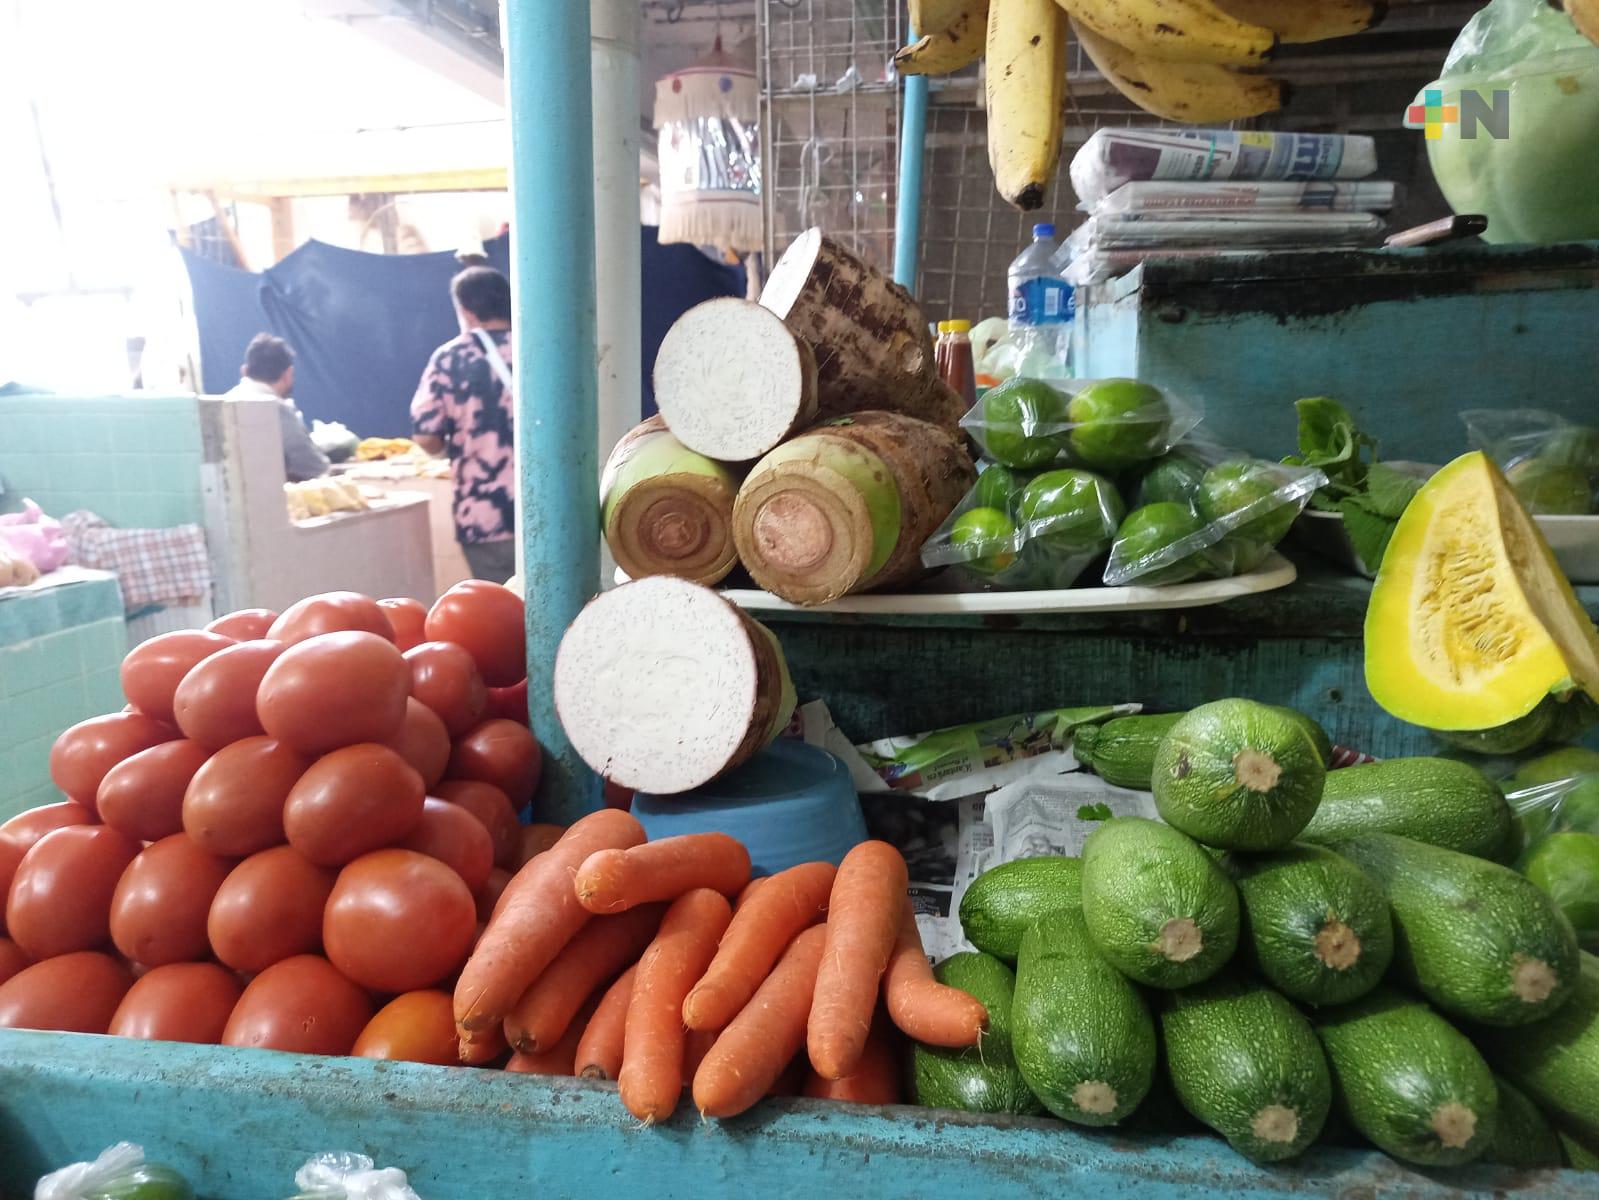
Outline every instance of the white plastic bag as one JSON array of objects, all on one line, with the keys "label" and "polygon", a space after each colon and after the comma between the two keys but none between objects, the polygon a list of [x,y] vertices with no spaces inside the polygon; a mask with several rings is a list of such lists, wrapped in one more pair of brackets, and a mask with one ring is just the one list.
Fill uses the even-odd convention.
[{"label": "white plastic bag", "polygon": [[296,1172],[295,1183],[300,1190],[292,1200],[422,1200],[409,1185],[405,1171],[397,1168],[376,1168],[373,1160],[366,1155],[350,1152],[329,1152],[315,1155]]},{"label": "white plastic bag", "polygon": [[34,1188],[34,1200],[114,1200],[118,1197],[138,1194],[131,1190],[141,1184],[164,1185],[162,1194],[176,1200],[190,1200],[194,1193],[180,1174],[170,1167],[146,1162],[143,1147],[122,1141],[102,1152],[94,1161],[71,1164],[41,1178]]}]

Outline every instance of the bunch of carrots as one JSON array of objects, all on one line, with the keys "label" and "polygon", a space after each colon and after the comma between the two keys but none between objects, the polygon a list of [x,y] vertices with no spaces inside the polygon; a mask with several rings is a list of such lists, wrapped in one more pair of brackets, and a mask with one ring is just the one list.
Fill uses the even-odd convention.
[{"label": "bunch of carrots", "polygon": [[[509,881],[455,989],[454,1013],[465,1061],[486,1062],[511,1045],[510,1070],[616,1080],[628,1112],[648,1124],[671,1116],[686,1085],[702,1117],[734,1117],[774,1091],[803,1090],[805,1094],[883,1104],[898,1099],[898,1063],[881,1011],[900,1032],[921,1043],[955,1048],[978,1044],[989,1016],[979,1000],[934,980],[907,896],[907,868],[898,850],[878,840],[858,844],[839,865],[809,862],[752,882],[749,853],[737,839],[715,832],[647,841],[643,827],[628,813],[606,809],[580,819]],[[790,1064],[803,1064],[801,1049],[808,1051],[810,1081],[796,1090]]]}]

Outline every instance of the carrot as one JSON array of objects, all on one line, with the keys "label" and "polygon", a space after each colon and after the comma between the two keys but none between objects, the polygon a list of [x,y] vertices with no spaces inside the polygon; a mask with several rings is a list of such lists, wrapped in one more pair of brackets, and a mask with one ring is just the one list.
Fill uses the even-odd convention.
[{"label": "carrot", "polygon": [[620,1098],[630,1113],[647,1123],[665,1119],[675,1110],[682,1088],[685,1031],[681,1021],[681,1005],[688,990],[705,970],[731,918],[731,908],[723,894],[708,888],[696,888],[675,900],[663,919],[658,934],[638,963],[625,1023],[623,1062],[618,1078]]},{"label": "carrot", "polygon": [[827,938],[825,928],[813,927],[800,932],[746,1006],[721,1033],[693,1078],[693,1099],[703,1117],[727,1118],[749,1109],[769,1091],[804,1044],[812,994]]},{"label": "carrot", "polygon": [[738,909],[707,972],[684,1001],[683,1018],[689,1029],[713,1030],[725,1027],[749,1000],[786,947],[800,931],[820,918],[826,906],[836,873],[831,863],[816,862],[797,865],[769,878],[757,894]]},{"label": "carrot", "polygon": [[932,966],[927,960],[927,951],[922,948],[922,935],[916,930],[916,912],[907,896],[887,971],[883,974],[883,995],[888,1003],[888,1014],[903,1035],[929,1046],[947,1046],[953,1049],[975,1045],[988,1027],[988,1011],[977,997],[934,979]]},{"label": "carrot", "polygon": [[463,1038],[458,1041],[458,1058],[463,1065],[474,1066],[483,1066],[500,1057],[508,1049],[500,1030],[496,1028],[487,1032],[487,1037],[480,1033],[475,1041]]},{"label": "carrot", "polygon": [[665,906],[657,904],[641,907],[622,914],[590,920],[528,988],[504,1020],[505,1039],[519,1052],[537,1052],[550,1049],[562,1036],[586,998],[640,956],[657,931]]},{"label": "carrot", "polygon": [[738,894],[733,903],[735,914],[742,908],[759,886],[763,884],[769,876],[758,876],[751,879]]},{"label": "carrot", "polygon": [[683,1088],[690,1088],[695,1074],[717,1039],[717,1032],[690,1029],[685,1036],[683,1070]]},{"label": "carrot", "polygon": [[900,1067],[896,1031],[880,1012],[872,1025],[863,1054],[855,1070],[839,1080],[826,1080],[813,1070],[809,1070],[801,1094],[807,1097],[850,1103],[880,1105],[901,1103]]},{"label": "carrot", "polygon": [[594,1014],[587,1023],[576,1045],[574,1073],[584,1078],[614,1080],[620,1073],[623,1055],[625,1023],[637,965],[630,967],[607,989]]},{"label": "carrot", "polygon": [[572,886],[572,872],[591,854],[600,849],[638,845],[646,839],[642,826],[631,815],[608,809],[592,813],[575,822],[558,843],[518,871],[501,896],[497,910],[462,971],[454,992],[454,1013],[458,1028],[467,1035],[498,1025],[530,985],[590,917],[590,913],[577,902]]},{"label": "carrot", "polygon": [[630,848],[599,850],[582,863],[574,880],[579,901],[588,911],[599,914],[616,913],[650,901],[671,901],[695,888],[709,888],[728,896],[736,895],[749,881],[750,861],[748,851],[739,841],[721,832],[679,835]]},{"label": "carrot", "polygon": [[574,1074],[574,1064],[577,1045],[582,1032],[601,999],[597,993],[586,998],[579,1013],[570,1023],[566,1031],[549,1049],[536,1052],[519,1051],[512,1054],[503,1069],[510,1072],[543,1075],[570,1076]]},{"label": "carrot", "polygon": [[880,980],[893,949],[909,883],[904,859],[894,847],[882,841],[867,841],[852,848],[840,866],[830,895],[826,945],[808,1025],[807,1046],[813,1068],[826,1079],[837,1080],[853,1072],[862,1054],[877,1001]]}]

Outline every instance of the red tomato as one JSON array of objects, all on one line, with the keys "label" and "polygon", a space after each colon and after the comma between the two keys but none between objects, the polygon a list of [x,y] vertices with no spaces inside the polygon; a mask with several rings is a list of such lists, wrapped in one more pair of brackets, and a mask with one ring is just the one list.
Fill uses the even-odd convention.
[{"label": "red tomato", "polygon": [[286,649],[285,644],[267,639],[237,643],[200,662],[182,679],[174,695],[174,714],[179,728],[189,738],[213,751],[245,738],[265,733],[256,710],[256,695],[267,670]]},{"label": "red tomato", "polygon": [[475,725],[483,716],[487,702],[487,692],[475,662],[462,647],[443,642],[425,642],[407,651],[404,656],[411,673],[411,695],[434,711],[439,717],[452,737],[460,736]]},{"label": "red tomato", "polygon": [[6,908],[6,926],[11,938],[34,960],[100,947],[108,939],[111,901],[121,875],[139,851],[139,843],[106,826],[73,826],[55,830],[43,837],[27,852],[16,872]]},{"label": "red tomato", "polygon": [[22,970],[0,986],[0,1027],[105,1034],[115,1011],[134,980],[129,969],[112,957],[102,953],[82,951],[65,954],[36,963]]},{"label": "red tomato", "polygon": [[403,722],[411,680],[405,661],[392,644],[369,632],[342,632],[313,637],[291,647],[272,664],[264,676],[257,695],[257,712],[267,733],[308,754],[316,755],[361,742],[383,742],[395,735]]},{"label": "red tomato", "polygon": [[484,885],[475,895],[477,918],[480,924],[486,925],[492,916],[505,889],[512,877],[512,872],[496,866],[490,873]]},{"label": "red tomato", "polygon": [[111,768],[137,752],[178,737],[177,731],[171,726],[139,712],[123,712],[89,719],[69,728],[56,739],[50,754],[50,775],[57,787],[70,798],[79,802],[93,814],[98,787]]},{"label": "red tomato", "polygon": [[194,776],[209,758],[209,750],[192,741],[183,739],[163,743],[133,755],[110,770],[103,779],[97,793],[97,808],[103,822],[139,841],[154,841],[180,831],[182,827],[182,808],[185,791]]},{"label": "red tomato", "polygon": [[224,748],[212,756],[195,775],[184,796],[182,812],[184,830],[206,851],[222,857],[242,857],[284,842],[284,804],[294,785],[312,765],[312,760],[270,737],[251,737]]},{"label": "red tomato", "polygon": [[163,722],[170,723],[174,720],[173,702],[176,689],[186,674],[200,661],[236,643],[233,639],[217,633],[195,630],[184,630],[156,636],[135,647],[122,661],[120,676],[123,692],[136,710]]},{"label": "red tomato", "polygon": [[231,871],[212,900],[207,922],[207,934],[217,959],[238,971],[257,972],[292,956],[321,950],[322,914],[336,878],[336,872],[307,862],[292,846],[277,846],[248,857]]},{"label": "red tomato", "polygon": [[517,867],[524,865],[534,857],[553,846],[566,832],[565,827],[547,823],[533,823],[520,828]]},{"label": "red tomato", "polygon": [[426,640],[424,629],[427,609],[420,601],[407,597],[381,599],[377,603],[389,620],[394,632],[396,645],[403,652]]},{"label": "red tomato", "polygon": [[541,774],[542,754],[540,746],[529,730],[514,722],[502,718],[484,721],[456,741],[446,773],[451,779],[467,779],[490,783],[501,789],[518,811],[531,802]]},{"label": "red tomato", "polygon": [[422,777],[425,787],[430,788],[442,778],[451,754],[450,738],[443,724],[431,709],[413,697],[407,699],[406,714],[398,733],[386,741],[387,745],[401,755]]},{"label": "red tomato", "polygon": [[516,867],[521,825],[505,794],[493,785],[469,780],[440,782],[433,794],[464,809],[479,820],[489,832],[494,849],[494,861],[497,866]]},{"label": "red tomato", "polygon": [[294,644],[316,636],[336,632],[367,632],[383,638],[391,643],[395,642],[395,631],[387,615],[375,600],[363,594],[347,591],[334,591],[306,598],[290,606],[273,624],[265,636],[289,644]]},{"label": "red tomato", "polygon": [[31,964],[31,960],[17,944],[8,938],[0,937],[0,985]]},{"label": "red tomato", "polygon": [[350,1052],[354,1056],[449,1066],[458,1063],[458,1042],[453,1016],[453,1000],[447,992],[436,990],[416,990],[399,995],[376,1014],[361,1033]]},{"label": "red tomato", "polygon": [[278,613],[264,608],[250,608],[235,611],[215,619],[204,627],[207,632],[219,633],[239,641],[251,641],[266,638],[271,627],[278,617]]},{"label": "red tomato", "polygon": [[345,976],[374,991],[396,993],[432,986],[462,967],[476,938],[476,907],[471,893],[458,874],[438,860],[412,850],[384,849],[357,858],[342,869],[323,915],[323,940],[328,958]]},{"label": "red tomato", "polygon": [[279,962],[265,969],[248,984],[232,1012],[221,1037],[222,1044],[302,1053],[346,1055],[374,1013],[368,996],[324,959],[314,955],[299,955]]},{"label": "red tomato", "polygon": [[509,687],[526,678],[525,611],[523,600],[504,586],[480,580],[469,580],[454,586],[435,602],[427,617],[425,631],[430,640],[453,642],[465,648],[477,663],[486,684],[491,687]]},{"label": "red tomato", "polygon": [[483,885],[493,865],[494,849],[493,841],[481,821],[458,805],[430,797],[425,801],[420,822],[399,845],[437,859],[454,869],[472,893],[476,893]]},{"label": "red tomato", "polygon": [[216,1045],[243,990],[235,975],[219,965],[205,962],[183,962],[154,967],[138,979],[124,997],[111,1020],[107,1031],[110,1035],[142,1039]]},{"label": "red tomato", "polygon": [[94,813],[72,800],[25,810],[0,825],[0,912],[17,868],[26,852],[47,833],[61,827],[94,824]]},{"label": "red tomato", "polygon": [[525,727],[531,726],[528,705],[528,685],[525,679],[519,683],[506,688],[493,688],[488,690],[488,701],[485,711],[485,716],[513,720]]},{"label": "red tomato", "polygon": [[401,756],[387,746],[367,743],[339,749],[318,759],[292,788],[283,809],[283,826],[289,843],[311,862],[326,866],[341,866],[363,854],[394,843],[408,835],[421,818],[425,793],[421,777]]},{"label": "red tomato", "polygon": [[187,834],[181,832],[153,843],[138,854],[121,877],[112,899],[109,924],[113,943],[125,957],[148,967],[202,959],[210,954],[206,922],[213,898],[235,864],[202,850]]}]

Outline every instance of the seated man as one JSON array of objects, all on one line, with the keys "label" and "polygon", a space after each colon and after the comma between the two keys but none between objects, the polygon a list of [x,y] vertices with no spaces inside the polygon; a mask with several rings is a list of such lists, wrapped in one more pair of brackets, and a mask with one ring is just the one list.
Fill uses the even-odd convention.
[{"label": "seated man", "polygon": [[266,333],[259,333],[250,341],[240,370],[241,380],[223,398],[273,397],[278,401],[286,477],[289,482],[300,482],[327,474],[330,461],[312,441],[300,413],[289,398],[294,382],[294,355],[284,340]]}]

